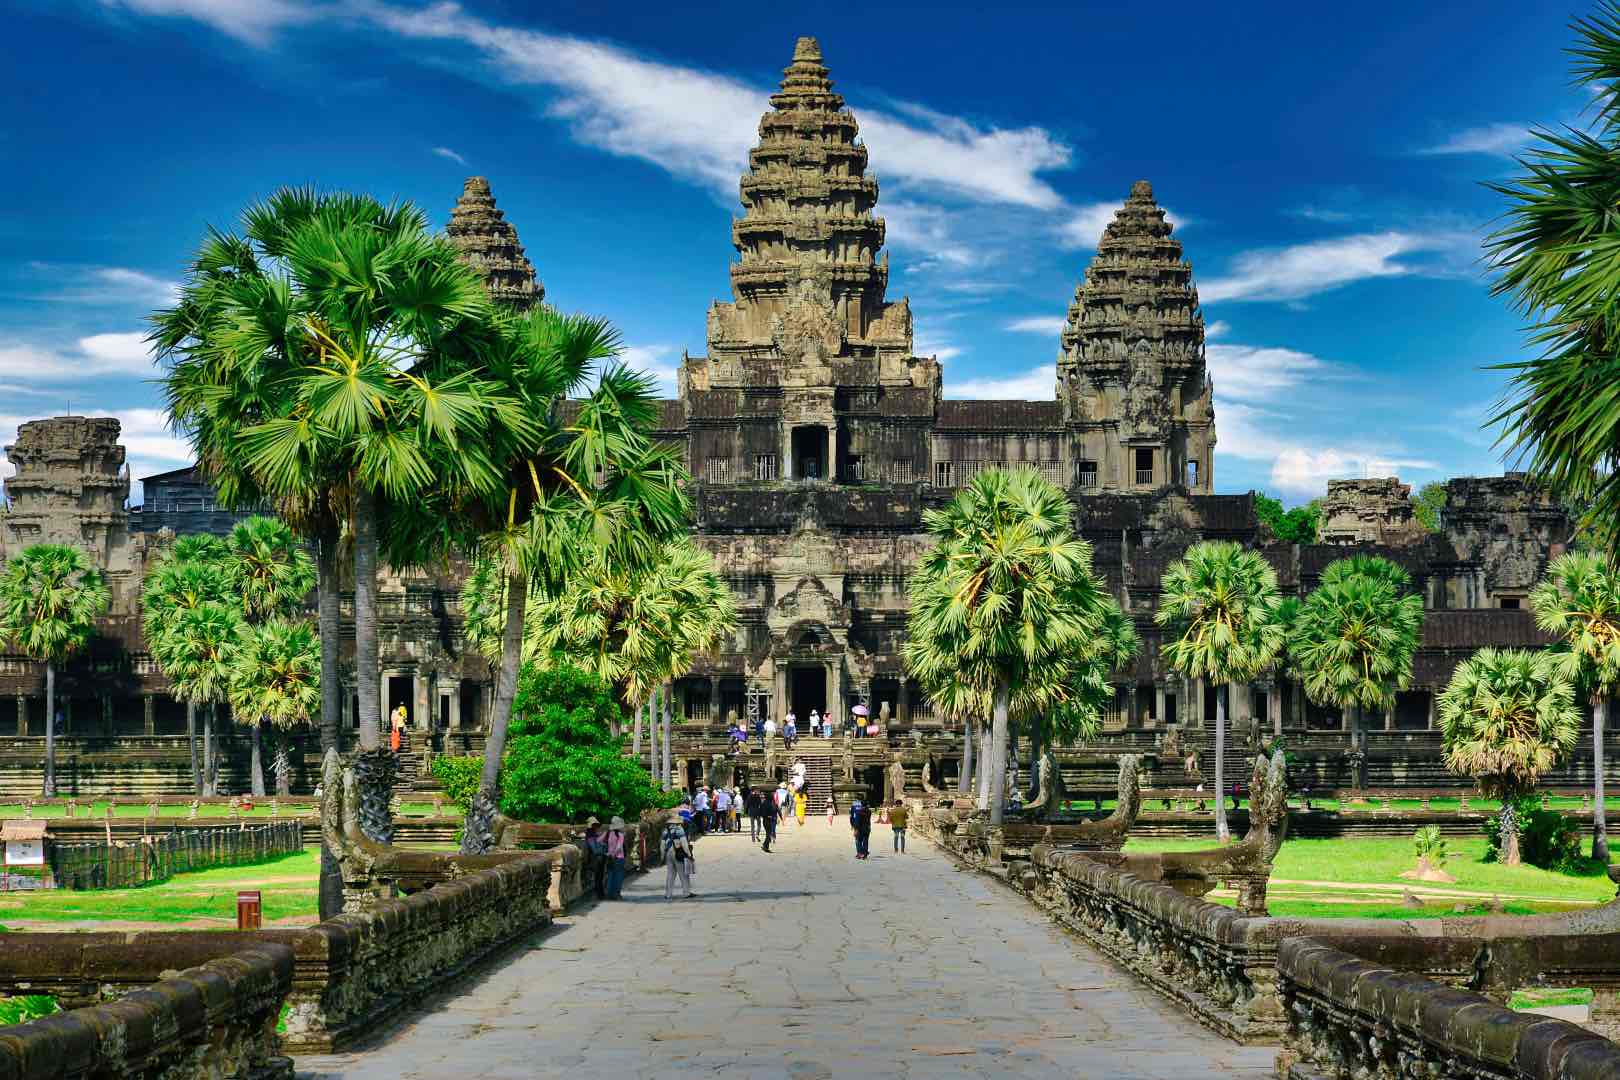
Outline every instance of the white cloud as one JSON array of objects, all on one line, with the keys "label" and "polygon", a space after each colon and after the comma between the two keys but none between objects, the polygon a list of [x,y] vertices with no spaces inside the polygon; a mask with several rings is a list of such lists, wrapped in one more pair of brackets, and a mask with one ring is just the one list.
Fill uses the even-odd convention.
[{"label": "white cloud", "polygon": [[1229,275],[1208,280],[1198,286],[1203,302],[1297,300],[1366,279],[1425,273],[1454,273],[1454,266],[1395,260],[1405,256],[1430,252],[1454,258],[1477,241],[1462,230],[1439,230],[1431,232],[1392,231],[1347,236],[1280,248],[1252,250],[1235,255]]},{"label": "white cloud", "polygon": [[176,284],[133,269],[117,267],[103,267],[92,270],[92,276],[99,285],[99,291],[111,298],[159,305],[172,303],[178,295],[178,288]]},{"label": "white cloud", "polygon": [[153,375],[157,370],[141,332],[100,334],[82,338],[66,350],[33,344],[0,344],[0,376],[48,382],[64,382],[90,377],[114,375]]},{"label": "white cloud", "polygon": [[266,45],[276,30],[314,20],[321,12],[314,5],[297,0],[101,0],[103,7],[125,9],[139,14],[172,17],[189,17],[210,25],[224,33],[256,45]]},{"label": "white cloud", "polygon": [[1438,144],[1424,149],[1420,153],[1428,155],[1475,154],[1510,156],[1524,147],[1529,140],[1532,124],[1518,122],[1503,122],[1464,129],[1453,134]]},{"label": "white cloud", "polygon": [[[194,459],[188,444],[168,429],[165,413],[161,409],[139,408],[116,410],[93,408],[86,410],[74,409],[76,415],[117,418],[121,424],[120,441],[126,448],[127,463],[132,481],[131,498],[138,502],[141,496],[139,478],[192,464]],[[24,422],[42,418],[37,415],[0,415],[0,448],[14,443],[18,427]],[[15,475],[15,468],[0,449],[0,478]]]},{"label": "white cloud", "polygon": [[941,207],[906,201],[897,201],[882,205],[880,212],[886,221],[886,237],[890,246],[910,251],[917,256],[909,260],[908,271],[916,271],[938,266],[954,269],[966,269],[985,261],[981,252],[955,239],[952,233],[952,215]]},{"label": "white cloud", "polygon": [[1002,378],[977,378],[954,382],[946,381],[944,396],[951,399],[1026,400],[1053,400],[1055,395],[1056,377],[1055,364],[1046,364],[1022,373]]},{"label": "white cloud", "polygon": [[1299,385],[1308,379],[1318,380],[1331,370],[1330,365],[1313,355],[1281,347],[1260,347],[1231,344],[1210,344],[1205,347],[1208,369],[1218,397],[1254,403],[1289,399]]},{"label": "white cloud", "polygon": [[1031,316],[1012,320],[1004,325],[1004,329],[1011,332],[1038,334],[1053,336],[1060,334],[1066,324],[1066,318],[1061,316]]},{"label": "white cloud", "polygon": [[652,376],[657,380],[659,391],[669,397],[674,397],[677,391],[679,362],[677,355],[679,350],[675,346],[663,344],[625,346],[619,358],[624,365]]},{"label": "white cloud", "polygon": [[1398,476],[1404,470],[1432,470],[1438,467],[1433,462],[1395,457],[1375,450],[1347,450],[1329,447],[1318,449],[1291,447],[1279,454],[1272,468],[1271,479],[1274,485],[1286,494],[1304,497],[1325,494],[1327,480]]},{"label": "white cloud", "polygon": [[435,155],[453,161],[463,166],[467,166],[468,162],[462,155],[447,147],[433,147],[431,151]]},{"label": "white cloud", "polygon": [[1226,321],[1217,320],[1206,324],[1205,334],[1206,340],[1214,340],[1224,336],[1230,331],[1230,326]]},{"label": "white cloud", "polygon": [[[1079,249],[1095,249],[1106,227],[1123,204],[1123,200],[1096,202],[1077,207],[1068,208],[1068,216],[1058,227],[1057,231],[1062,246]],[[1167,211],[1166,218],[1172,225],[1181,228],[1187,223],[1175,213]]]}]

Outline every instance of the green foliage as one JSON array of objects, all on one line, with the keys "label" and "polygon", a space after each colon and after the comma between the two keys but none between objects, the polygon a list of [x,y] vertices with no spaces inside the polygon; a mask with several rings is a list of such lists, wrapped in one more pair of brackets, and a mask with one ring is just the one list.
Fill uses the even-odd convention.
[{"label": "green foliage", "polygon": [[235,718],[240,722],[255,725],[267,722],[283,729],[307,723],[321,708],[321,645],[312,623],[278,618],[244,629],[230,678],[229,698]]},{"label": "green foliage", "polygon": [[0,575],[0,642],[11,642],[23,656],[58,664],[86,646],[94,632],[95,621],[110,606],[110,591],[102,574],[79,548],[65,545],[38,544],[26,548],[6,563]]},{"label": "green foliage", "polygon": [[1447,492],[1445,483],[1436,481],[1423,485],[1412,499],[1413,511],[1416,519],[1428,532],[1437,532],[1440,528],[1440,513],[1446,504]]},{"label": "green foliage", "polygon": [[1371,556],[1356,556],[1332,562],[1322,573],[1321,583],[1296,611],[1286,613],[1291,665],[1311,701],[1324,706],[1381,710],[1393,701],[1393,693],[1409,684],[1413,657],[1421,638],[1423,608],[1422,597],[1412,591],[1408,573],[1391,561]]},{"label": "green foliage", "polygon": [[1260,521],[1280,540],[1291,543],[1310,544],[1316,542],[1320,520],[1319,508],[1316,502],[1286,510],[1278,499],[1256,492],[1254,498],[1256,514]]},{"label": "green foliage", "polygon": [[0,1027],[26,1023],[59,1012],[59,1007],[54,997],[46,995],[23,995],[8,997],[0,997]]},{"label": "green foliage", "polygon": [[1571,552],[1553,561],[1542,581],[1529,596],[1538,627],[1559,639],[1560,669],[1564,676],[1588,693],[1612,694],[1620,683],[1620,576],[1601,557],[1585,552]]},{"label": "green foliage", "polygon": [[[1521,859],[1536,867],[1562,873],[1574,873],[1584,869],[1586,862],[1581,853],[1580,835],[1575,820],[1559,812],[1542,809],[1536,796],[1524,795],[1513,799],[1511,811],[1518,824]],[[1483,823],[1488,845],[1484,861],[1497,862],[1502,860],[1502,814],[1493,814]]]},{"label": "green foliage", "polygon": [[1276,616],[1280,601],[1275,571],[1261,555],[1228,541],[1207,541],[1193,545],[1162,576],[1161,603],[1154,620],[1177,636],[1164,643],[1161,653],[1172,668],[1191,678],[1206,678],[1216,684],[1250,681],[1274,662],[1283,646],[1283,627]]},{"label": "green foliage", "polygon": [[1427,825],[1416,830],[1413,837],[1415,852],[1418,858],[1425,859],[1436,868],[1442,867],[1448,858],[1447,843],[1438,825]]},{"label": "green foliage", "polygon": [[613,738],[609,724],[619,713],[613,692],[599,680],[568,665],[548,670],[527,664],[521,673],[508,744],[502,769],[501,810],[509,816],[528,821],[578,822],[593,814],[604,821],[617,814],[631,820],[650,807],[671,805],[678,795],[660,793],[640,764],[624,754],[624,737]]},{"label": "green foliage", "polygon": [[1559,657],[1551,653],[1484,648],[1459,666],[1437,702],[1449,770],[1475,779],[1487,795],[1510,798],[1527,792],[1575,746],[1581,720],[1570,681],[1561,674]]},{"label": "green foliage", "polygon": [[465,812],[478,788],[483,761],[482,756],[463,756],[439,755],[432,758],[431,773],[440,783],[449,799]]}]

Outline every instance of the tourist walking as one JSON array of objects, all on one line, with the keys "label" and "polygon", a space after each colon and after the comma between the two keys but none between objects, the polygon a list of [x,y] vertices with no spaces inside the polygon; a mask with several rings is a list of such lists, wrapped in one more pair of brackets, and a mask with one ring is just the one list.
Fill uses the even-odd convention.
[{"label": "tourist walking", "polygon": [[722,787],[716,790],[714,806],[716,817],[716,831],[723,832],[729,831],[729,822],[731,803],[731,794],[726,788]]},{"label": "tourist walking", "polygon": [[774,719],[768,717],[764,722],[763,728],[765,741],[768,743],[774,738],[777,729]]},{"label": "tourist walking", "polygon": [[764,802],[762,797],[762,823],[764,831],[764,841],[762,847],[763,852],[770,853],[772,844],[776,838],[778,815],[775,807]]},{"label": "tourist walking", "polygon": [[788,750],[792,750],[796,744],[797,734],[796,722],[794,716],[790,713],[787,719],[783,732],[784,745]]},{"label": "tourist walking", "polygon": [[694,819],[700,832],[707,831],[709,824],[708,818],[709,804],[709,795],[705,788],[700,786],[693,800]]},{"label": "tourist walking", "polygon": [[820,736],[821,720],[817,713],[813,710],[809,720],[809,734],[811,738],[816,738]]},{"label": "tourist walking", "polygon": [[787,815],[790,796],[786,781],[781,781],[774,794],[775,810],[776,815],[779,820],[785,819]]},{"label": "tourist walking", "polygon": [[401,751],[403,737],[403,733],[406,727],[407,712],[406,707],[402,704],[395,709],[391,716],[390,729],[391,727],[390,741],[392,751],[397,754]]},{"label": "tourist walking", "polygon": [[795,794],[795,814],[798,826],[802,828],[805,823],[808,801],[807,795],[801,790]]},{"label": "tourist walking", "polygon": [[761,794],[755,789],[749,788],[745,796],[745,807],[750,825],[751,841],[756,843],[760,840],[762,828],[761,815]]},{"label": "tourist walking", "polygon": [[625,876],[626,862],[625,823],[621,817],[615,816],[610,820],[606,840],[607,878],[606,883],[606,899],[619,901]]},{"label": "tourist walking", "polygon": [[897,800],[889,811],[889,820],[893,836],[893,850],[897,853],[904,853],[906,849],[906,832],[908,816],[908,811],[905,804]]},{"label": "tourist walking", "polygon": [[606,839],[600,827],[600,820],[592,816],[587,819],[584,839],[586,850],[586,887],[593,892],[598,899],[605,898],[606,858]]},{"label": "tourist walking", "polygon": [[830,795],[827,800],[827,820],[829,828],[833,827],[837,816],[835,799]]},{"label": "tourist walking", "polygon": [[678,879],[681,885],[683,899],[692,896],[691,879],[695,861],[692,847],[678,815],[671,814],[667,820],[661,840],[663,857],[666,867],[665,899],[674,899],[674,890]]},{"label": "tourist walking", "polygon": [[870,811],[858,796],[852,804],[849,820],[854,835],[857,859],[864,860],[868,857],[871,826],[871,816]]}]

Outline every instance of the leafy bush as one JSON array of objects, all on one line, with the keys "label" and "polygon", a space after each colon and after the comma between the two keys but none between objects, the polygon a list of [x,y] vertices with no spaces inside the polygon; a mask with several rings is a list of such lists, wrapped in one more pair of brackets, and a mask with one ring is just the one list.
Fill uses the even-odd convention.
[{"label": "leafy bush", "polygon": [[469,756],[463,757],[443,755],[434,758],[431,767],[432,774],[440,782],[446,794],[463,812],[467,810],[480,782],[483,758],[479,756]]},{"label": "leafy bush", "polygon": [[24,995],[12,997],[0,997],[0,1027],[26,1023],[56,1013],[59,1008],[54,998],[47,995]]},{"label": "leafy bush", "polygon": [[1285,510],[1279,500],[1256,492],[1254,501],[1256,514],[1260,521],[1271,529],[1273,535],[1282,541],[1305,544],[1314,543],[1317,537],[1320,515],[1320,511],[1316,501],[1301,507]]},{"label": "leafy bush", "polygon": [[1418,858],[1425,859],[1436,868],[1442,867],[1448,858],[1446,841],[1437,825],[1427,825],[1416,830],[1413,836],[1415,851]]},{"label": "leafy bush", "polygon": [[[1538,797],[1527,795],[1511,800],[1511,811],[1518,822],[1520,851],[1523,860],[1540,868],[1561,872],[1574,872],[1583,866],[1580,835],[1575,821],[1556,811],[1541,809]],[[1484,825],[1488,846],[1485,861],[1492,862],[1501,859],[1501,814],[1496,814],[1487,819]]]}]

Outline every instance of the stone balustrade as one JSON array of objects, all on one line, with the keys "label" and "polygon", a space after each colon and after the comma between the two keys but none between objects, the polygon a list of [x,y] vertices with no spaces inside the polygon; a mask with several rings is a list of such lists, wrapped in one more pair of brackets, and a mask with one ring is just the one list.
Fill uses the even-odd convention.
[{"label": "stone balustrade", "polygon": [[[166,1080],[212,1080],[221,1076],[245,1080],[292,1080],[292,1061],[277,1054],[275,1030],[280,1009],[294,979],[294,956],[285,945],[262,942],[161,979],[108,1004],[56,1014],[31,1023],[0,1028],[0,1080],[44,1080],[61,1077],[162,1077]],[[0,956],[13,960],[11,934]],[[31,935],[64,938],[73,935]]]},{"label": "stone balustrade", "polygon": [[1521,1080],[1607,1080],[1620,1076],[1620,1046],[1600,1035],[1559,1019],[1512,1011],[1476,993],[1444,986],[1424,977],[1372,963],[1316,938],[1294,937],[1281,943],[1277,957],[1278,990],[1287,1019],[1283,1048],[1277,1058],[1277,1075],[1284,1080],[1406,1080],[1413,1077]]}]

